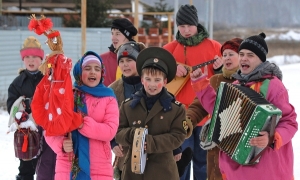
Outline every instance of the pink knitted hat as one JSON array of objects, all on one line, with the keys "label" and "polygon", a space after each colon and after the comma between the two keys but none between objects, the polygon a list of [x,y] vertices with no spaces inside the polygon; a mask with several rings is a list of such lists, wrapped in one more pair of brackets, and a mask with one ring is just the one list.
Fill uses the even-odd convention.
[{"label": "pink knitted hat", "polygon": [[88,55],[83,59],[82,66],[83,67],[84,67],[89,64],[92,63],[96,63],[100,66],[101,66],[101,62],[100,61],[96,56],[92,55]]},{"label": "pink knitted hat", "polygon": [[20,51],[21,56],[22,60],[23,60],[25,56],[37,56],[41,58],[42,60],[44,57],[44,51],[41,47],[41,45],[39,41],[34,37],[33,36],[29,36],[29,37],[25,39],[21,50]]}]

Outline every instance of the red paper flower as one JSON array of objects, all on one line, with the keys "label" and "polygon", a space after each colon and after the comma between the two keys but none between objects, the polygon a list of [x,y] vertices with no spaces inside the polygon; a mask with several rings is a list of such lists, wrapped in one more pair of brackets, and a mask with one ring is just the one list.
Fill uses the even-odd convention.
[{"label": "red paper flower", "polygon": [[52,28],[53,24],[50,18],[45,18],[43,15],[41,19],[36,19],[34,15],[33,16],[32,14],[31,19],[29,23],[28,28],[30,31],[34,31],[36,34],[40,35]]},{"label": "red paper flower", "polygon": [[28,28],[30,31],[35,31],[35,30],[38,26],[38,20],[35,19],[31,19],[29,23]]},{"label": "red paper flower", "polygon": [[52,28],[53,24],[50,18],[45,18],[40,20],[41,25],[45,30],[46,31]]}]

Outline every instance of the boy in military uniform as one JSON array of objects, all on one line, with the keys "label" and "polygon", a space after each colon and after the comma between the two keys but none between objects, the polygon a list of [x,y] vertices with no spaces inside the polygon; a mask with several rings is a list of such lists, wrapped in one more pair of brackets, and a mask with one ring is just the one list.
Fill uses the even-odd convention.
[{"label": "boy in military uniform", "polygon": [[[116,137],[116,141],[124,146],[129,146],[129,151],[125,159],[125,163],[123,168],[122,179],[139,180],[160,180],[170,179],[174,180],[179,179],[176,162],[173,156],[173,150],[179,147],[183,142],[186,136],[186,130],[188,129],[185,118],[185,108],[179,102],[175,100],[174,96],[169,93],[164,86],[173,79],[176,73],[176,62],[172,54],[162,48],[156,47],[145,48],[138,56],[136,64],[137,70],[141,77],[141,81],[143,85],[142,89],[136,92],[131,99],[128,99],[123,102],[120,108],[120,122],[118,131]],[[137,174],[132,172],[131,165],[132,148],[135,130],[140,127],[148,129],[148,133],[145,137],[145,145],[144,150],[147,155],[146,165],[143,174]]]}]

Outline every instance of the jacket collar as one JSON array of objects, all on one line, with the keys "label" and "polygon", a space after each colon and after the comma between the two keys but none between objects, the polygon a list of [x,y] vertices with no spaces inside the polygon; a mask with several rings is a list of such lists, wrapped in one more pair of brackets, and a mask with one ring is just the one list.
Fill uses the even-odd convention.
[{"label": "jacket collar", "polygon": [[[172,110],[171,102],[175,100],[174,96],[167,91],[164,87],[159,95],[159,97],[156,97],[157,99],[155,103],[154,102],[154,106],[156,106],[158,100],[163,109],[164,113],[165,112]],[[148,98],[145,93],[145,91],[143,87],[141,90],[137,92],[133,95],[133,99],[130,105],[131,108],[134,108],[141,100],[143,97],[145,100],[146,103],[146,98]],[[148,108],[146,107],[145,107],[146,109]],[[153,98],[155,98],[154,96]]]}]

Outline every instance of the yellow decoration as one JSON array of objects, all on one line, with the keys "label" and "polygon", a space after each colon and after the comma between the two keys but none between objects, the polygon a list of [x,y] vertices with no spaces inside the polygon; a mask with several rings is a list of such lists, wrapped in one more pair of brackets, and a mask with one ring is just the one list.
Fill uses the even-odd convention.
[{"label": "yellow decoration", "polygon": [[116,73],[116,80],[117,80],[122,77],[122,72],[120,68],[121,67],[118,67]]},{"label": "yellow decoration", "polygon": [[183,120],[182,124],[183,126],[183,128],[186,132],[188,129],[187,121],[185,120]]}]

